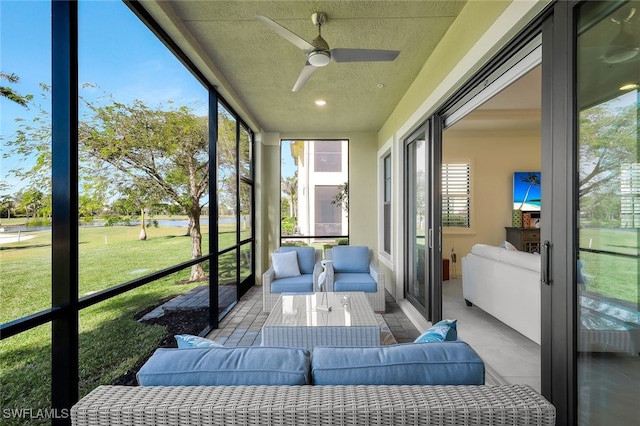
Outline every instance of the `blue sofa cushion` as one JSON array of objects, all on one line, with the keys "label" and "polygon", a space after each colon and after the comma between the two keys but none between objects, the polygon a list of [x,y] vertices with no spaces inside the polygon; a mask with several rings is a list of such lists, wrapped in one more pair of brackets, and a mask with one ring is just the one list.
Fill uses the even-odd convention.
[{"label": "blue sofa cushion", "polygon": [[412,343],[373,347],[337,347],[319,346],[314,348],[312,360],[312,376],[314,385],[484,385],[484,363],[477,353],[465,342],[457,341],[456,342],[428,343]]},{"label": "blue sofa cushion", "polygon": [[413,342],[418,343],[429,342],[452,341],[457,340],[457,320],[449,320],[445,319],[438,322],[428,329]]},{"label": "blue sofa cushion", "polygon": [[279,252],[283,253],[295,251],[297,253],[299,269],[302,274],[313,274],[314,270],[315,262],[315,249],[312,247],[289,247],[285,246],[280,248]]},{"label": "blue sofa cushion", "polygon": [[365,246],[336,246],[332,248],[332,258],[334,271],[337,272],[362,273],[369,272],[369,249]]},{"label": "blue sofa cushion", "polygon": [[310,384],[310,354],[308,350],[299,348],[263,347],[213,347],[209,348],[177,349],[158,348],[137,373],[138,383],[142,386],[258,385],[303,385]]},{"label": "blue sofa cushion", "polygon": [[375,293],[377,290],[377,283],[369,273],[335,273],[334,278],[334,291],[338,292],[353,291],[371,292]]},{"label": "blue sofa cushion", "polygon": [[271,286],[271,293],[285,293],[292,292],[290,293],[313,292],[313,275],[309,274],[305,274],[298,276],[279,279],[272,281]]}]

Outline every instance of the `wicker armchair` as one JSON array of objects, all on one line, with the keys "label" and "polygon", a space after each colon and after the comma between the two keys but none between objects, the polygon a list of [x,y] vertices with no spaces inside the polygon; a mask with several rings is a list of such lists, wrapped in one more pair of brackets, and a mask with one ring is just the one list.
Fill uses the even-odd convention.
[{"label": "wicker armchair", "polygon": [[[326,255],[328,262],[326,262],[326,283],[327,291],[364,291],[366,296],[374,311],[379,312],[385,312],[385,292],[384,273],[380,272],[375,261],[373,250],[362,246],[337,246],[326,251]],[[368,289],[373,285],[375,288],[375,293]],[[361,267],[357,266],[353,267],[357,263],[362,264]],[[368,259],[365,257],[368,252]]]},{"label": "wicker armchair", "polygon": [[[296,288],[306,287],[306,290],[300,292],[310,292],[319,291],[318,284],[318,278],[322,270],[320,263],[322,256],[322,250],[311,247],[281,247],[273,251],[279,253],[290,251],[294,251],[298,252],[298,256],[301,275],[298,277],[293,277],[282,279],[277,279],[273,265],[263,274],[263,311],[270,312],[280,296],[284,292],[292,293],[289,290],[283,291],[283,287],[289,284]],[[314,259],[310,262],[311,257]]]}]

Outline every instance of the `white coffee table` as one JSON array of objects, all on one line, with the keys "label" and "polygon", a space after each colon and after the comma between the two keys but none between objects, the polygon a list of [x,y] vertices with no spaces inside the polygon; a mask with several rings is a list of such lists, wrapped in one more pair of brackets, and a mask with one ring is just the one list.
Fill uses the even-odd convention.
[{"label": "white coffee table", "polygon": [[[268,317],[262,329],[262,345],[273,346],[302,347],[310,350],[319,345],[350,346],[375,346],[380,345],[380,327],[376,319],[375,314],[364,293],[360,292],[328,292],[308,294],[285,294],[280,297]],[[326,305],[328,301],[331,311],[323,310],[322,305]]]}]

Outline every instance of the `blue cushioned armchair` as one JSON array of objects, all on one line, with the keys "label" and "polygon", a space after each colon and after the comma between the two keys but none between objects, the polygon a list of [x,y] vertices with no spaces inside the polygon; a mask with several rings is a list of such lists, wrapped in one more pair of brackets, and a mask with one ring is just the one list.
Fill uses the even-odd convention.
[{"label": "blue cushioned armchair", "polygon": [[326,281],[327,291],[344,292],[355,292],[360,291],[364,292],[374,311],[379,312],[385,312],[385,297],[384,274],[380,272],[375,262],[373,250],[365,246],[336,246],[326,251],[326,258],[332,262],[326,262]]},{"label": "blue cushioned armchair", "polygon": [[287,253],[293,251],[297,253],[298,264],[300,275],[281,278],[277,278],[273,263],[270,267],[263,275],[263,310],[269,313],[282,293],[311,293],[315,291],[319,291],[318,284],[318,277],[322,271],[320,263],[322,256],[322,251],[313,247],[289,247],[285,246],[275,250],[274,253]]}]

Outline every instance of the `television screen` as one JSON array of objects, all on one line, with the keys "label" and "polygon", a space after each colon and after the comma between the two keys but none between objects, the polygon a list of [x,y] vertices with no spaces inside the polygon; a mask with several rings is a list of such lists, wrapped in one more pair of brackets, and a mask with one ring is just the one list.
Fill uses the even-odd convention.
[{"label": "television screen", "polygon": [[541,172],[514,172],[513,189],[513,210],[532,211],[540,211],[541,207]]}]

